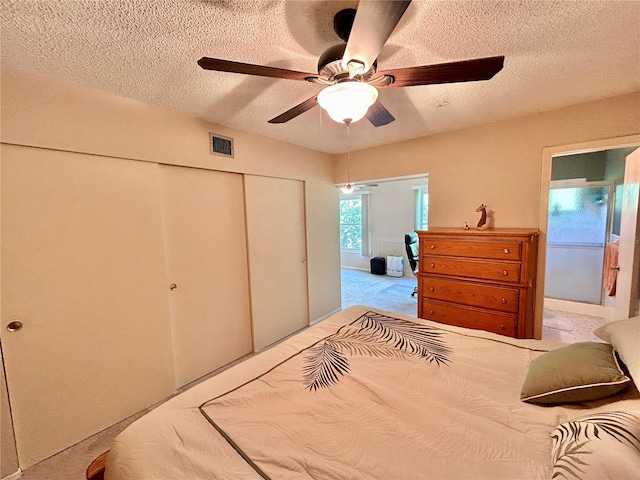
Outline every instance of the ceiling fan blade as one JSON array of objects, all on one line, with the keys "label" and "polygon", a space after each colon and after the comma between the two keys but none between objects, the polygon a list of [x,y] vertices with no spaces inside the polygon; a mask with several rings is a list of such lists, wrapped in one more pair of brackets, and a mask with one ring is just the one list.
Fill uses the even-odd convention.
[{"label": "ceiling fan blade", "polygon": [[317,105],[317,95],[315,95],[278,116],[271,119],[267,123],[278,124],[285,123],[303,113],[309,110]]},{"label": "ceiling fan blade", "polygon": [[421,85],[476,81],[491,79],[495,75],[503,68],[504,60],[504,56],[496,56],[470,60],[439,64],[410,67],[403,68],[378,72],[378,74],[390,76],[394,77],[394,81],[387,87],[401,87]]},{"label": "ceiling fan blade", "polygon": [[264,66],[211,58],[207,57],[203,57],[197,62],[200,67],[204,69],[209,70],[237,73],[283,79],[298,80],[304,81],[309,78],[319,78],[317,74],[308,73],[273,67]]},{"label": "ceiling fan blade", "polygon": [[367,120],[376,127],[384,126],[396,120],[394,116],[378,101],[370,107],[366,115]]},{"label": "ceiling fan blade", "polygon": [[377,187],[380,185],[376,184],[353,184],[352,187],[355,190],[360,190],[364,188],[371,187]]},{"label": "ceiling fan blade", "polygon": [[408,6],[412,0],[360,0],[343,59],[342,64],[346,70],[349,60],[355,60],[364,64],[364,71],[368,71],[371,67]]}]

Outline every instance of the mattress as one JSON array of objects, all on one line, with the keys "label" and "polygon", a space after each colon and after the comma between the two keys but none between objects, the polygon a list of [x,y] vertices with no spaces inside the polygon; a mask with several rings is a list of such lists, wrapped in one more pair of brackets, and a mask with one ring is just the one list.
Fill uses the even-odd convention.
[{"label": "mattress", "polygon": [[543,406],[520,402],[520,391],[531,361],[544,353],[564,345],[551,342],[512,339],[486,332],[455,327],[357,305],[344,310],[171,399],[132,424],[118,436],[109,455],[105,476],[106,480],[157,479],[255,479],[443,479],[447,478],[502,479],[533,479],[552,478],[552,431],[561,423],[589,413],[640,410],[637,390],[633,388],[608,399],[571,405]]}]

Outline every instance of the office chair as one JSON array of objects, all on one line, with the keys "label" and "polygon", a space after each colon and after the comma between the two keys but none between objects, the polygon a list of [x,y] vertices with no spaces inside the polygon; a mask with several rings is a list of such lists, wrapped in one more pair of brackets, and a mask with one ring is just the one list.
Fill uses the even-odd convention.
[{"label": "office chair", "polygon": [[[418,273],[419,251],[418,235],[414,232],[410,232],[405,235],[405,247],[410,266],[415,277]],[[411,295],[412,296],[416,295],[418,291],[416,286],[413,291]]]}]

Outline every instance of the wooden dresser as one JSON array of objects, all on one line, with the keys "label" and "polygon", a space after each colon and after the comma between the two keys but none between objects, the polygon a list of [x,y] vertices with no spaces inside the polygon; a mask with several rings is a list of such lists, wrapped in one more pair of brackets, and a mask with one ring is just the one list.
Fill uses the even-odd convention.
[{"label": "wooden dresser", "polygon": [[485,330],[504,335],[519,338],[533,338],[538,231],[533,229],[495,229],[482,231],[457,229],[431,229],[427,231],[419,231],[418,317],[452,325]]}]

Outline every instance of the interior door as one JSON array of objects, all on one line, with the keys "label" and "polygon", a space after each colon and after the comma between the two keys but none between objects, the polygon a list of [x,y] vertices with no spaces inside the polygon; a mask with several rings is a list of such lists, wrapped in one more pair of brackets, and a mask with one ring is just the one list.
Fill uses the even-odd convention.
[{"label": "interior door", "polygon": [[640,165],[640,147],[626,157],[620,231],[617,285],[612,320],[626,318],[637,314],[638,304],[638,287],[640,264],[640,248],[638,248],[638,239],[640,238],[639,205]]},{"label": "interior door", "polygon": [[182,386],[252,351],[251,337],[249,289],[242,175],[181,167],[160,165],[168,278],[177,386]]},{"label": "interior door", "polygon": [[1,195],[2,346],[20,468],[24,469],[133,414],[171,395],[175,390],[164,260],[161,213],[156,164],[14,146],[2,145]]},{"label": "interior door", "polygon": [[252,319],[254,350],[259,350],[308,325],[309,321],[307,281],[304,188],[303,182],[294,180],[245,175],[245,195],[247,222]]}]

